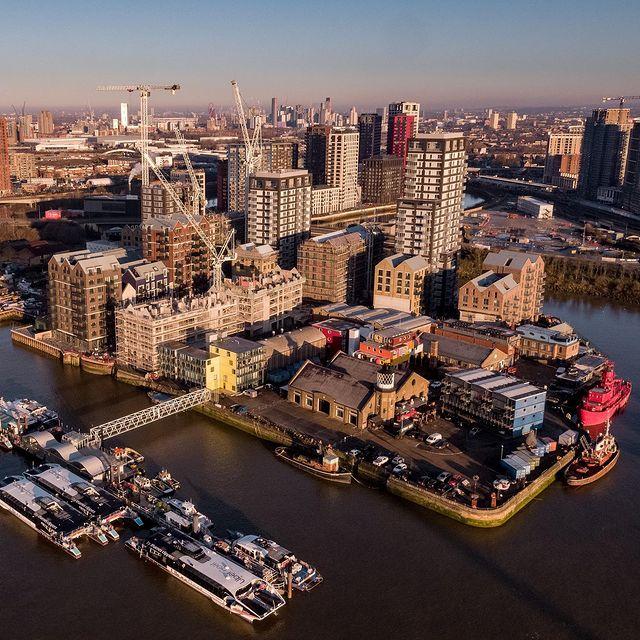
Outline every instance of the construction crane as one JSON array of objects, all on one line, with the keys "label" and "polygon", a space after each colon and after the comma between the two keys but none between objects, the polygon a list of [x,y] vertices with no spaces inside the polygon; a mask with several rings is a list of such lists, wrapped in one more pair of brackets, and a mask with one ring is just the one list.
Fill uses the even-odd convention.
[{"label": "construction crane", "polygon": [[237,82],[233,79],[231,82],[236,110],[241,130],[245,150],[244,165],[244,172],[246,180],[251,175],[262,168],[262,128],[261,123],[257,124],[254,128],[252,136],[249,135],[247,124],[246,115],[241,94]]},{"label": "construction crane", "polygon": [[640,100],[640,96],[636,95],[637,96],[629,96],[607,97],[603,97],[602,102],[618,101],[620,109],[624,108],[625,102],[631,100],[633,101]]},{"label": "construction crane", "polygon": [[193,190],[194,213],[196,214],[200,213],[204,214],[206,206],[206,196],[197,177],[193,168],[189,154],[188,154],[186,142],[181,130],[177,127],[175,130],[176,138],[181,147],[181,151],[188,174],[190,178]]},{"label": "construction crane", "polygon": [[170,85],[159,85],[141,84],[139,85],[109,85],[96,87],[98,91],[120,92],[125,91],[130,93],[139,92],[140,98],[140,114],[141,120],[140,125],[141,131],[140,142],[140,146],[142,157],[142,186],[149,186],[149,110],[148,103],[151,90],[171,91],[173,96],[180,89],[180,85],[176,84]]},{"label": "construction crane", "polygon": [[[194,210],[187,207],[168,180],[154,162],[147,152],[145,152],[147,163],[171,198],[178,209],[186,218],[210,252],[212,267],[212,288],[218,293],[222,287],[222,266],[224,262],[234,260],[236,256],[234,246],[235,232],[232,230],[220,247],[217,247],[212,239],[201,227],[194,211],[199,202],[194,196]],[[190,161],[185,160],[196,194],[201,191]],[[183,156],[187,157],[186,148],[184,148]]]}]

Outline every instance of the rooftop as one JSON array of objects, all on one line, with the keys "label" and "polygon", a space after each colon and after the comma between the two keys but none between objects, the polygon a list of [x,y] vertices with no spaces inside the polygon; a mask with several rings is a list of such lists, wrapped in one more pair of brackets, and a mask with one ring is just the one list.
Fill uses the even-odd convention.
[{"label": "rooftop", "polygon": [[263,348],[261,343],[252,341],[241,337],[237,337],[229,337],[213,341],[209,344],[214,347],[232,352],[237,354],[244,353],[258,349]]}]

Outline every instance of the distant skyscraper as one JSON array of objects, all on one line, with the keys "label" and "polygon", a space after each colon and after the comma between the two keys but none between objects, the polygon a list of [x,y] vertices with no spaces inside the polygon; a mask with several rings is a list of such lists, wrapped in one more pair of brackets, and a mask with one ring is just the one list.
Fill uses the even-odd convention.
[{"label": "distant skyscraper", "polygon": [[573,190],[577,187],[580,164],[580,156],[583,131],[575,131],[550,133],[548,143],[543,180],[546,184],[552,184],[563,189]]},{"label": "distant skyscraper", "polygon": [[402,102],[390,103],[388,111],[388,116],[390,120],[392,116],[401,115],[411,116],[413,119],[413,129],[411,133],[411,137],[417,136],[419,130],[420,108],[420,103],[403,101]]},{"label": "distant skyscraper", "polygon": [[18,121],[18,137],[20,142],[22,142],[33,137],[33,118],[31,114],[27,114],[19,116]]},{"label": "distant skyscraper", "polygon": [[598,200],[600,188],[607,193],[622,186],[626,164],[630,133],[633,122],[630,117],[630,109],[596,109],[586,121],[582,148],[579,183],[578,188],[581,197],[592,200]]},{"label": "distant skyscraper", "polygon": [[355,106],[352,106],[352,107],[349,113],[348,124],[351,126],[356,126],[358,123],[358,115]]},{"label": "distant skyscraper", "polygon": [[409,138],[414,137],[414,132],[416,127],[415,120],[415,116],[404,114],[390,114],[388,122],[387,139],[387,153],[402,158],[404,164],[406,161]]},{"label": "distant skyscraper", "polygon": [[120,110],[121,115],[120,119],[120,123],[123,129],[125,129],[129,126],[128,111],[128,102],[122,102],[120,106]]},{"label": "distant skyscraper", "polygon": [[515,130],[517,125],[518,115],[516,112],[512,111],[507,113],[506,118],[506,130]]},{"label": "distant skyscraper", "polygon": [[42,110],[38,117],[38,132],[40,137],[44,137],[50,135],[54,132],[54,124],[52,115],[50,111]]},{"label": "distant skyscraper", "polygon": [[11,190],[10,167],[9,160],[9,138],[7,122],[6,118],[0,118],[0,195],[8,194]]},{"label": "distant skyscraper", "polygon": [[374,113],[362,113],[358,119],[358,125],[360,137],[359,142],[359,160],[362,161],[367,158],[380,154],[381,147],[382,125],[382,116]]},{"label": "distant skyscraper", "polygon": [[272,97],[271,104],[271,123],[274,127],[278,127],[278,101],[277,97]]},{"label": "distant skyscraper", "polygon": [[312,173],[314,185],[324,185],[340,188],[340,209],[348,209],[356,206],[360,200],[360,190],[358,182],[359,131],[348,128],[334,127],[326,125],[316,125],[307,129],[306,140],[306,168]]},{"label": "distant skyscraper", "polygon": [[631,132],[628,153],[627,165],[623,190],[623,206],[636,215],[640,215],[640,121],[636,121]]},{"label": "distant skyscraper", "polygon": [[499,120],[500,116],[499,112],[493,112],[491,109],[488,118],[488,126],[496,131],[499,127]]},{"label": "distant skyscraper", "polygon": [[422,134],[410,140],[406,167],[403,199],[398,202],[396,241],[396,251],[403,254],[421,255],[429,261],[431,272],[427,282],[427,313],[439,315],[455,305],[457,253],[461,245],[460,223],[461,219],[466,161],[465,140],[461,133]]}]

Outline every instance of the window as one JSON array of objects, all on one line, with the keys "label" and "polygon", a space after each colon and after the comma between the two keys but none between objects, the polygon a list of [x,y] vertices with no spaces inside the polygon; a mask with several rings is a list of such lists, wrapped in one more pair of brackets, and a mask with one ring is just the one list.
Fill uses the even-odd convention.
[{"label": "window", "polygon": [[305,403],[307,407],[312,408],[313,406],[313,397],[311,396],[307,396],[305,400]]},{"label": "window", "polygon": [[301,402],[301,394],[298,392],[294,392],[293,397],[294,402],[298,404],[302,403]]}]

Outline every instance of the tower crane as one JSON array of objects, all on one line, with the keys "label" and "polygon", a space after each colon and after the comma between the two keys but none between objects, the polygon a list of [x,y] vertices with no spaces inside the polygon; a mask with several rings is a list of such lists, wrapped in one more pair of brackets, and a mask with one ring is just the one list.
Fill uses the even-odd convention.
[{"label": "tower crane", "polygon": [[[201,227],[194,211],[189,208],[178,195],[173,187],[160,169],[153,161],[148,152],[144,152],[143,159],[146,155],[146,162],[171,198],[178,209],[186,218],[210,252],[212,265],[212,287],[218,293],[222,287],[222,266],[224,262],[236,259],[234,245],[235,232],[231,230],[221,247],[217,247],[212,239]],[[187,153],[184,147],[185,161],[197,196],[201,190],[190,162],[186,161]],[[200,204],[198,197],[194,197],[194,209],[199,208]]]},{"label": "tower crane", "polygon": [[624,108],[625,102],[631,100],[633,101],[640,100],[640,94],[635,96],[629,96],[607,97],[603,97],[601,102],[619,101],[619,107],[620,109]]},{"label": "tower crane", "polygon": [[181,130],[178,128],[175,129],[176,138],[180,146],[184,161],[192,186],[194,198],[194,213],[200,213],[204,214],[206,205],[206,195],[203,191],[200,183],[195,173],[191,160],[187,151],[186,142]]},{"label": "tower crane", "polygon": [[245,150],[244,167],[244,172],[246,180],[251,175],[262,168],[262,128],[261,123],[254,127],[252,136],[249,135],[246,120],[246,116],[242,97],[237,82],[233,79],[231,82],[236,110],[240,125]]},{"label": "tower crane", "polygon": [[149,110],[148,103],[150,94],[152,90],[156,90],[171,91],[172,95],[181,88],[179,84],[167,85],[138,84],[140,85],[106,85],[97,87],[98,91],[120,92],[125,91],[131,93],[138,92],[140,97],[141,132],[140,141],[140,146],[142,158],[142,186],[149,186]]}]

